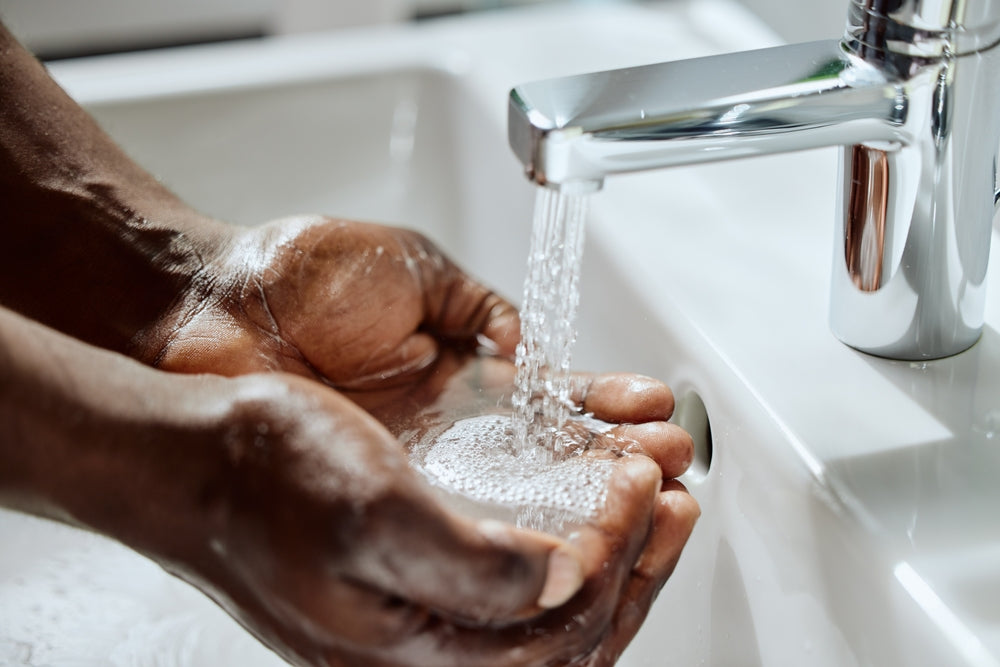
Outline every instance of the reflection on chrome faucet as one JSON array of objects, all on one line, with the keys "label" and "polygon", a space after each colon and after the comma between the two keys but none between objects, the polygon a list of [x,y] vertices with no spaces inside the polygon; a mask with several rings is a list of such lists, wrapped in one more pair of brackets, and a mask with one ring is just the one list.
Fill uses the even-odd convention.
[{"label": "reflection on chrome faucet", "polygon": [[888,207],[888,185],[889,181],[887,151],[869,148],[862,145],[856,145],[852,147],[851,164],[852,181],[849,200],[846,205],[845,228],[845,255],[847,270],[855,286],[863,292],[875,292],[881,285],[885,243],[886,222]]},{"label": "reflection on chrome faucet", "polygon": [[843,146],[830,306],[832,331],[845,343],[871,354],[901,359],[934,359],[961,352],[978,340],[983,324],[986,270],[997,195],[997,160],[1000,132],[1000,0],[850,0],[845,36],[840,39],[582,75],[520,85],[510,92],[509,141],[533,181],[556,189],[595,190],[612,174],[829,146]]}]

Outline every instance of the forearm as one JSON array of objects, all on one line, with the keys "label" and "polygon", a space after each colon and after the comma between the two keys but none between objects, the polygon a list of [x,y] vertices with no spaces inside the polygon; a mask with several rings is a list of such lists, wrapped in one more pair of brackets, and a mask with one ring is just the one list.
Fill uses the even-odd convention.
[{"label": "forearm", "polygon": [[229,227],[197,214],[125,155],[94,121],[60,89],[43,68],[0,24],[0,228],[5,240],[0,246],[0,304],[89,342],[118,351],[128,351],[138,335],[174,303],[180,293],[192,284],[225,243]]},{"label": "forearm", "polygon": [[227,398],[211,384],[221,379],[173,376],[154,371],[121,356],[81,343],[0,307],[0,505],[90,528],[114,537],[137,549],[171,558],[189,557],[204,547],[210,527],[212,503],[221,496],[212,491],[226,464],[220,445]]}]

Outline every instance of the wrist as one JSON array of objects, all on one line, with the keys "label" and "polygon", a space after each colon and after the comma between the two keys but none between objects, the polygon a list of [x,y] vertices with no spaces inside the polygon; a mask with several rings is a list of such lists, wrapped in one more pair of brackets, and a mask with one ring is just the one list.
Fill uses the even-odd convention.
[{"label": "wrist", "polygon": [[229,235],[229,226],[196,213],[124,154],[87,114],[55,84],[40,64],[0,25],[0,162],[0,228],[5,238],[0,247],[0,304],[86,342],[127,353],[135,338],[162,316],[214,258]]},{"label": "wrist", "polygon": [[136,340],[168,312],[191,286],[203,278],[223,252],[231,234],[229,226],[202,216],[170,196],[153,196],[115,187],[74,190],[73,184],[47,184],[44,189],[20,193],[21,210],[15,211],[9,236],[0,256],[5,268],[0,275],[0,303],[44,324],[99,347],[129,353]]},{"label": "wrist", "polygon": [[228,380],[209,376],[178,376],[157,372],[122,356],[89,346],[0,308],[0,350],[0,369],[6,382],[0,383],[0,504],[100,532],[163,561],[190,563],[210,558],[210,538],[225,521],[225,485],[228,464],[224,447],[227,417],[232,411]]}]

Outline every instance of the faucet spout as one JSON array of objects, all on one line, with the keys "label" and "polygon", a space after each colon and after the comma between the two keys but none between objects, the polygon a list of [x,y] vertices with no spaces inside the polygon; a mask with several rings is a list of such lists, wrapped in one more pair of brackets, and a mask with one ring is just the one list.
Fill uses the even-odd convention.
[{"label": "faucet spout", "polygon": [[510,145],[525,166],[529,178],[542,185],[559,188],[576,183],[599,183],[607,175],[835,145],[866,142],[901,143],[905,140],[906,101],[891,80],[850,53],[834,40],[593,73],[520,85],[510,92],[508,124]]},{"label": "faucet spout", "polygon": [[[978,339],[983,323],[986,272],[997,191],[1000,132],[1000,0],[985,0],[982,9],[971,11],[974,0],[964,0],[944,16],[940,29],[915,28],[899,21],[930,12],[922,0],[893,0],[897,13],[882,15],[884,0],[851,0],[847,31],[843,40],[824,41],[580,75],[520,85],[511,91],[508,112],[508,140],[530,179],[549,188],[578,190],[599,189],[605,177],[616,174],[830,146],[842,146],[830,310],[830,328],[846,344],[874,355],[908,360],[941,358],[963,351]],[[963,12],[976,17],[976,28],[955,27]]]}]

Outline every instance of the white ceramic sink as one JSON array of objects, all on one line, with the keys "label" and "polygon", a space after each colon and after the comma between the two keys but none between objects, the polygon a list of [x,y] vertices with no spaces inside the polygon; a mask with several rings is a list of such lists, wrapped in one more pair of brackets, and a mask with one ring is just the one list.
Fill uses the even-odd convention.
[{"label": "white ceramic sink", "polygon": [[[826,329],[837,155],[828,150],[610,179],[593,201],[583,279],[577,366],[645,372],[702,396],[711,422],[712,444],[685,479],[704,512],[682,559],[622,665],[879,665],[1000,665],[1000,439],[1000,282],[993,268],[984,339],[963,355],[923,365],[871,359],[839,344]],[[415,226],[429,234],[470,271],[509,295],[520,295],[534,194],[505,142],[506,90],[524,80],[769,45],[774,40],[751,19],[723,0],[679,0],[661,5],[534,9],[410,26],[61,63],[53,72],[132,154],[197,207],[224,219],[251,224],[294,212],[318,212]],[[0,665],[275,665],[282,664],[205,598],[142,558],[97,536],[3,511],[0,528]]]}]

